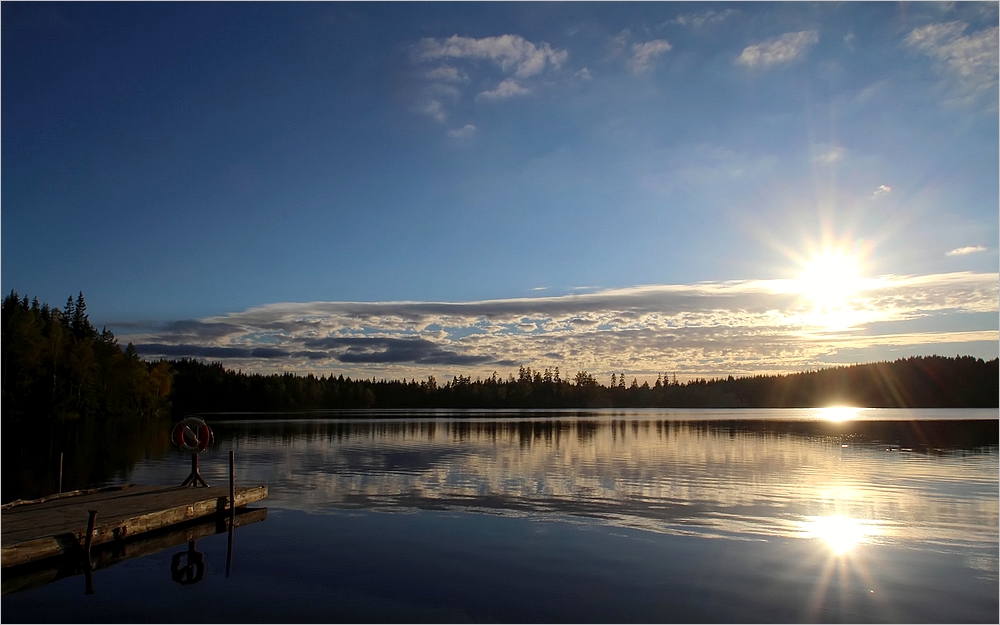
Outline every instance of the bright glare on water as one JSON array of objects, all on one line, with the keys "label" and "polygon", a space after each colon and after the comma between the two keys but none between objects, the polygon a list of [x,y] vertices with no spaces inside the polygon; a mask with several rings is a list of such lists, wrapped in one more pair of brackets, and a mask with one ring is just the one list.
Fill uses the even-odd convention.
[{"label": "bright glare on water", "polygon": [[[268,484],[267,518],[235,532],[232,575],[225,577],[226,534],[199,539],[197,545],[208,565],[204,581],[188,587],[172,582],[169,571],[172,549],[95,572],[95,595],[85,596],[80,576],[4,595],[3,620],[262,621],[423,621],[736,622],[771,621],[931,622],[996,621],[998,616],[998,463],[996,411],[879,411],[832,408],[812,411],[660,411],[510,414],[454,413],[396,414],[390,419],[213,422],[219,444],[202,457],[202,471],[209,483],[226,483],[228,450],[235,449],[239,484]],[[187,475],[187,458],[179,453],[143,462],[121,481],[178,484]]]}]

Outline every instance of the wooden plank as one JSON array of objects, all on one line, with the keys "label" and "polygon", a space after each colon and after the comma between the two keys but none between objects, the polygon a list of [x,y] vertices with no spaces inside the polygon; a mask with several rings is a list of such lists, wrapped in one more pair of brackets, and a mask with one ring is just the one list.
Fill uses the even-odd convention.
[{"label": "wooden plank", "polygon": [[[69,497],[53,498],[39,502],[12,506],[2,511],[2,567],[13,566],[66,553],[80,548],[84,541],[89,510],[98,510],[92,544],[97,545],[224,511],[227,507],[228,489],[219,487],[203,488],[129,485],[118,489],[89,492]],[[236,488],[236,508],[267,498],[267,486]]]},{"label": "wooden plank", "polygon": [[[212,535],[228,531],[229,517],[225,515],[212,520],[187,524],[177,529],[169,529],[133,538],[119,545],[105,545],[94,552],[92,562],[95,570],[106,568],[129,559],[150,555]],[[50,558],[43,562],[13,569],[9,575],[5,571],[2,583],[2,595],[19,592],[44,585],[65,577],[82,574],[85,565],[80,558]],[[265,520],[267,513],[266,508],[240,510],[235,516],[234,529]]]}]

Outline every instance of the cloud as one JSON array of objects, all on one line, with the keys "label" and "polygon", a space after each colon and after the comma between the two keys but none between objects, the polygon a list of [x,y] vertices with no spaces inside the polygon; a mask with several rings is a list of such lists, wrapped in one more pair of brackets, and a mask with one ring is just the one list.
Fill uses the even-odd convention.
[{"label": "cloud", "polygon": [[441,66],[427,71],[425,75],[428,79],[446,82],[464,82],[468,80],[467,76],[456,68],[445,66]]},{"label": "cloud", "polygon": [[809,30],[783,34],[777,38],[746,47],[737,59],[736,62],[752,68],[761,67],[769,67],[777,64],[790,62],[802,56],[809,47],[817,43],[819,39],[817,31]]},{"label": "cloud", "polygon": [[881,185],[873,192],[872,196],[873,198],[878,197],[882,195],[886,195],[892,192],[892,188],[887,185]]},{"label": "cloud", "polygon": [[970,35],[962,34],[968,29],[968,23],[954,22],[932,24],[915,29],[909,33],[904,42],[907,46],[919,50],[932,58],[939,73],[956,86],[962,95],[961,99],[968,101],[982,94],[995,96],[998,74],[998,27],[989,28]]},{"label": "cloud", "polygon": [[488,356],[472,355],[463,355],[445,349],[431,341],[419,338],[355,337],[331,337],[303,342],[306,347],[313,350],[322,349],[331,357],[342,363],[407,363],[441,365],[470,365],[492,363],[496,360]]},{"label": "cloud", "polygon": [[470,139],[476,132],[476,126],[472,124],[467,124],[460,128],[449,130],[448,133],[449,138],[459,141]]},{"label": "cloud", "polygon": [[789,371],[816,365],[836,352],[886,343],[868,329],[881,324],[917,323],[924,334],[935,324],[941,327],[926,336],[894,332],[894,342],[916,344],[996,340],[997,331],[985,328],[971,332],[964,321],[953,332],[947,329],[956,315],[998,311],[998,274],[963,273],[922,276],[884,276],[866,281],[829,324],[795,280],[754,280],[642,286],[568,295],[465,302],[321,302],[273,304],[217,317],[172,323],[152,332],[119,336],[121,341],[131,340],[144,357],[188,357],[215,360],[250,371],[338,372],[358,376],[420,376],[450,372],[488,375],[487,366],[560,366],[569,370],[654,372],[665,367],[699,374]]},{"label": "cloud", "polygon": [[670,43],[663,39],[659,39],[639,44],[633,44],[632,49],[633,55],[629,62],[630,67],[634,73],[640,73],[648,70],[655,58],[668,51],[672,48]]},{"label": "cloud", "polygon": [[679,15],[671,20],[670,19],[662,25],[675,24],[686,27],[689,26],[696,29],[701,28],[707,25],[718,23],[736,14],[735,9],[727,9],[723,11],[710,10],[702,13],[691,13]]},{"label": "cloud", "polygon": [[452,109],[459,105],[471,84],[481,85],[485,82],[494,82],[496,70],[506,76],[492,89],[480,90],[475,99],[503,100],[528,94],[532,89],[524,81],[536,80],[543,72],[559,70],[568,57],[568,51],[555,48],[545,42],[535,44],[518,35],[509,34],[479,39],[455,35],[448,38],[424,38],[411,48],[411,61],[419,67],[416,76],[421,85],[415,110],[442,123],[448,120]]},{"label": "cloud", "polygon": [[418,107],[418,111],[429,116],[442,123],[446,121],[448,117],[448,114],[440,100],[429,100],[424,102]]},{"label": "cloud", "polygon": [[421,60],[460,59],[488,60],[498,65],[505,72],[510,72],[519,77],[530,77],[543,71],[547,66],[558,69],[567,58],[568,52],[564,50],[554,49],[547,43],[543,42],[538,46],[517,35],[506,35],[477,39],[455,35],[447,39],[424,38],[417,47],[417,55]]},{"label": "cloud", "polygon": [[967,246],[951,250],[952,251],[947,252],[946,256],[958,256],[971,254],[986,251],[986,247],[979,245],[975,246]]},{"label": "cloud", "polygon": [[477,99],[499,100],[529,94],[531,90],[521,86],[515,79],[509,78],[503,81],[493,90],[481,92],[477,95]]},{"label": "cloud", "polygon": [[846,153],[845,149],[839,146],[830,146],[825,144],[821,144],[813,147],[812,160],[817,163],[830,164],[840,161]]}]

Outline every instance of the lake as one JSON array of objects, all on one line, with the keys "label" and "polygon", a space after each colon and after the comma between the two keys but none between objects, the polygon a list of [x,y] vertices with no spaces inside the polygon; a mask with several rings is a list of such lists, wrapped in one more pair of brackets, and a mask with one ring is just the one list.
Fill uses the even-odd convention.
[{"label": "lake", "polygon": [[[267,484],[266,519],[236,529],[228,576],[226,533],[199,538],[195,547],[204,559],[204,577],[197,583],[179,584],[171,576],[172,557],[187,547],[175,547],[93,572],[93,594],[86,594],[83,576],[71,576],[31,589],[7,592],[0,603],[4,622],[472,622],[998,622],[998,410],[791,410],[687,410],[367,413],[264,421],[206,416],[216,435],[216,444],[199,459],[204,477],[214,486],[228,483],[228,451],[235,450],[238,485]],[[181,483],[189,471],[188,455],[167,451],[142,460],[110,482]]]}]

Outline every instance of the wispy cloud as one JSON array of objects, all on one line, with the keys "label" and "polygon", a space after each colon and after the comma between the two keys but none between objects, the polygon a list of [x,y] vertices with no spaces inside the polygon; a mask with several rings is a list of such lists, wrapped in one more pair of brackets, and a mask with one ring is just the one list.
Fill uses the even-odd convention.
[{"label": "wispy cloud", "polygon": [[846,153],[846,151],[843,147],[824,144],[820,144],[813,147],[812,154],[812,161],[824,164],[831,164],[842,160]]},{"label": "wispy cloud", "polygon": [[530,89],[524,87],[511,77],[501,82],[495,89],[482,92],[477,95],[477,99],[500,100],[518,96],[526,95],[530,93]]},{"label": "wispy cloud", "polygon": [[934,60],[938,71],[950,82],[956,86],[961,94],[960,99],[968,101],[982,94],[993,94],[994,101],[998,78],[998,27],[994,26],[969,35],[964,34],[968,27],[968,23],[955,21],[928,25],[912,30],[905,40],[905,44],[926,54]]},{"label": "wispy cloud", "polygon": [[[143,356],[190,357],[217,360],[248,370],[288,370],[413,376],[447,372],[482,373],[493,368],[525,364],[538,367],[556,365],[572,370],[658,371],[669,365],[674,370],[707,373],[789,370],[814,365],[836,350],[886,344],[886,335],[865,331],[873,324],[933,319],[944,320],[942,331],[911,337],[910,344],[996,340],[996,330],[949,332],[947,318],[969,312],[995,312],[998,308],[998,274],[953,273],[928,276],[886,276],[868,281],[837,314],[851,322],[832,331],[794,280],[707,282],[685,285],[657,285],[557,296],[466,302],[323,302],[274,304],[217,317],[172,323],[153,332],[119,337],[134,342]],[[906,343],[908,335],[896,333],[893,342]]]},{"label": "wispy cloud", "polygon": [[663,39],[659,39],[648,42],[633,44],[632,49],[633,55],[629,62],[629,66],[634,73],[640,73],[649,70],[654,60],[658,57],[672,48],[670,43]]},{"label": "wispy cloud", "polygon": [[681,26],[690,27],[697,29],[709,25],[718,23],[736,15],[737,11],[730,8],[723,11],[717,11],[713,10],[697,13],[689,13],[680,15],[664,23],[663,25],[676,24]]},{"label": "wispy cloud", "polygon": [[967,246],[951,250],[952,251],[947,252],[946,256],[959,256],[982,252],[986,251],[986,247],[979,245],[975,246]]},{"label": "wispy cloud", "polygon": [[569,55],[565,50],[554,49],[546,42],[536,45],[520,36],[508,34],[478,39],[456,35],[446,39],[424,38],[418,45],[416,53],[421,60],[432,61],[443,59],[461,59],[488,60],[498,65],[504,72],[512,72],[516,76],[524,78],[540,73],[547,67],[559,68]]},{"label": "wispy cloud", "polygon": [[422,85],[416,107],[417,111],[443,123],[449,119],[452,110],[473,83],[480,85],[497,71],[506,76],[492,88],[479,91],[475,99],[502,100],[529,94],[532,88],[524,83],[534,79],[544,72],[558,70],[568,58],[567,50],[554,48],[546,42],[533,43],[518,35],[507,34],[493,37],[475,38],[456,35],[446,38],[423,38],[411,48],[411,60],[419,69],[417,76]]},{"label": "wispy cloud", "polygon": [[449,130],[448,133],[449,138],[458,141],[460,141],[469,139],[476,134],[476,126],[472,124],[467,124],[460,128]]},{"label": "wispy cloud", "polygon": [[752,68],[767,67],[792,61],[803,55],[807,49],[819,41],[818,31],[808,30],[784,34],[780,37],[746,47],[735,61]]},{"label": "wispy cloud", "polygon": [[437,81],[450,82],[464,82],[468,80],[467,76],[455,67],[444,66],[440,66],[427,71],[425,74],[426,78]]},{"label": "wispy cloud", "polygon": [[873,192],[872,197],[875,198],[884,195],[886,195],[892,192],[892,188],[887,185],[881,185]]}]

